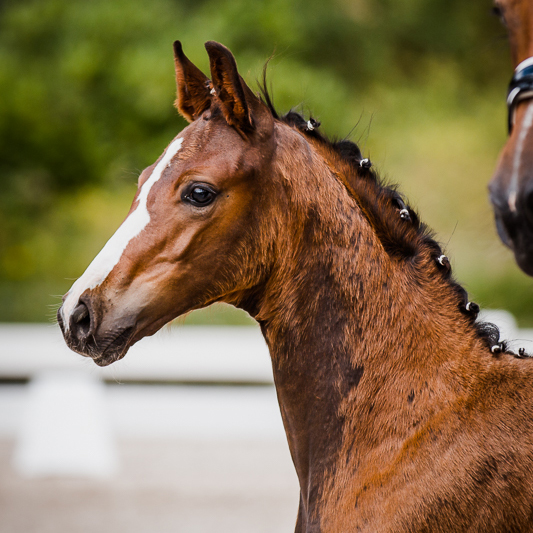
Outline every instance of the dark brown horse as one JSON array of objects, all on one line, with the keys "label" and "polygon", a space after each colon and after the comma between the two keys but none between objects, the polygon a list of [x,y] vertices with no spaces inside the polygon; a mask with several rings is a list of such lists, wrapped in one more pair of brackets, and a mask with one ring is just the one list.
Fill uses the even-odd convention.
[{"label": "dark brown horse", "polygon": [[495,8],[508,30],[515,73],[511,81],[507,100],[509,120],[509,138],[502,152],[498,166],[489,188],[493,205],[498,232],[503,242],[513,250],[517,263],[526,274],[533,275],[533,49],[533,2],[529,0],[496,0]]},{"label": "dark brown horse", "polygon": [[397,192],[381,184],[354,143],[328,141],[317,131],[318,123],[292,112],[278,117],[266,91],[260,99],[245,84],[228,49],[208,41],[211,81],[186,58],[178,41],[174,47],[178,91],[177,108],[191,123],[174,139],[157,162],[140,174],[138,191],[127,219],[66,296],[58,317],[69,347],[105,366],[121,358],[134,343],[183,313],[221,301],[243,308],[258,321],[269,346],[280,407],[301,490],[296,532],[533,532],[533,360],[507,352],[495,329],[475,323],[478,307],[467,300],[465,291],[451,279],[449,261]]}]

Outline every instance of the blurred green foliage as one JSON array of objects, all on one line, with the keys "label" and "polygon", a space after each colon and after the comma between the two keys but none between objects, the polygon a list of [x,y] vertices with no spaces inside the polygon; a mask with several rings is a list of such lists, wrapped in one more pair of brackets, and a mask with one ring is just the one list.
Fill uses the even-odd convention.
[{"label": "blurred green foliage", "polygon": [[[398,183],[424,218],[438,233],[455,263],[457,275],[483,306],[507,308],[516,314],[523,325],[533,325],[532,281],[518,271],[510,255],[497,240],[485,189],[505,137],[504,93],[511,69],[505,32],[491,14],[491,0],[274,0],[253,2],[242,0],[45,0],[4,0],[0,5],[0,237],[0,321],[42,320],[54,315],[54,304],[100,249],[128,211],[140,170],[153,162],[185,123],[172,108],[175,93],[172,54],[172,40],[181,39],[188,57],[206,72],[208,63],[202,43],[210,39],[221,41],[233,50],[242,74],[252,86],[268,56],[276,52],[268,70],[275,101],[281,111],[297,106],[321,120],[324,130],[332,136],[352,136],[390,179]],[[210,310],[189,316],[186,321],[247,322],[239,312]]]}]

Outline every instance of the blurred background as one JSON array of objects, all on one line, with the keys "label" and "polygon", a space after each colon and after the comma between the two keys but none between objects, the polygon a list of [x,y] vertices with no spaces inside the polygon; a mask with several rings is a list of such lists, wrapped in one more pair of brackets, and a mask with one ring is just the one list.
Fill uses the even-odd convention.
[{"label": "blurred background", "polygon": [[[454,263],[455,274],[482,307],[509,309],[523,326],[533,325],[533,308],[530,304],[532,281],[518,271],[510,253],[497,240],[486,188],[506,136],[505,95],[512,69],[505,31],[491,11],[491,1],[433,0],[275,0],[251,2],[242,0],[40,0],[4,0],[0,5],[0,167],[2,181],[0,196],[0,321],[45,321],[53,317],[61,295],[84,269],[124,218],[132,199],[140,171],[156,160],[167,144],[185,124],[172,106],[175,95],[172,42],[179,38],[191,60],[208,73],[208,60],[202,43],[218,39],[234,52],[242,75],[253,87],[268,57],[275,54],[268,68],[276,106],[283,112],[293,107],[320,120],[327,135],[355,140],[385,178],[397,184],[436,233]],[[188,318],[196,322],[248,322],[241,313],[211,311]]]},{"label": "blurred background", "polygon": [[[456,277],[483,308],[509,310],[522,328],[533,328],[532,280],[523,275],[496,236],[486,188],[506,136],[505,91],[512,72],[506,33],[491,11],[491,1],[435,0],[102,0],[4,0],[0,2],[0,300],[0,426],[0,532],[65,531],[291,531],[299,496],[275,400],[266,348],[249,316],[224,305],[192,313],[157,338],[141,342],[120,366],[101,372],[65,348],[54,324],[59,300],[121,223],[130,206],[140,171],[156,160],[170,140],[186,125],[172,106],[175,96],[172,41],[180,39],[189,58],[208,73],[204,41],[219,40],[233,51],[242,75],[253,88],[269,56],[268,76],[277,109],[283,112],[292,108],[318,119],[328,136],[355,140],[387,181],[397,184],[450,255]],[[104,406],[86,416],[97,421],[93,429],[84,426],[68,450],[80,450],[68,470],[55,456],[69,454],[60,446],[87,405]],[[84,433],[104,436],[92,446],[95,465],[83,459]],[[68,386],[79,381],[80,399]]]}]

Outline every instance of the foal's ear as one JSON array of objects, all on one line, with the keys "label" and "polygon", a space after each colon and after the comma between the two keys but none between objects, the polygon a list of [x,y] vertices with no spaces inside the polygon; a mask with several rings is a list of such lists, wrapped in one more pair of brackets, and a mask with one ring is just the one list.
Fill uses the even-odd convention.
[{"label": "foal's ear", "polygon": [[216,97],[220,103],[221,109],[229,125],[233,126],[243,135],[255,128],[254,117],[259,111],[261,104],[260,100],[255,96],[238,73],[237,67],[234,57],[229,49],[217,42],[209,41],[205,45],[210,61],[211,76]]},{"label": "foal's ear", "polygon": [[175,104],[176,108],[184,118],[190,122],[195,120],[210,106],[211,98],[209,86],[210,82],[208,78],[187,58],[183,52],[180,41],[174,41],[174,54],[177,90],[177,98]]}]

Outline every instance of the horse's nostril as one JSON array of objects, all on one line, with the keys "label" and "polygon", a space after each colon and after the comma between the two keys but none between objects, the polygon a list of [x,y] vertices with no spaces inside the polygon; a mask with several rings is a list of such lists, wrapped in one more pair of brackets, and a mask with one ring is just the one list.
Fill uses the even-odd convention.
[{"label": "horse's nostril", "polygon": [[72,313],[70,320],[71,322],[71,328],[77,333],[78,337],[86,337],[89,335],[91,328],[91,320],[89,311],[87,307],[83,302],[79,302],[77,306]]}]

